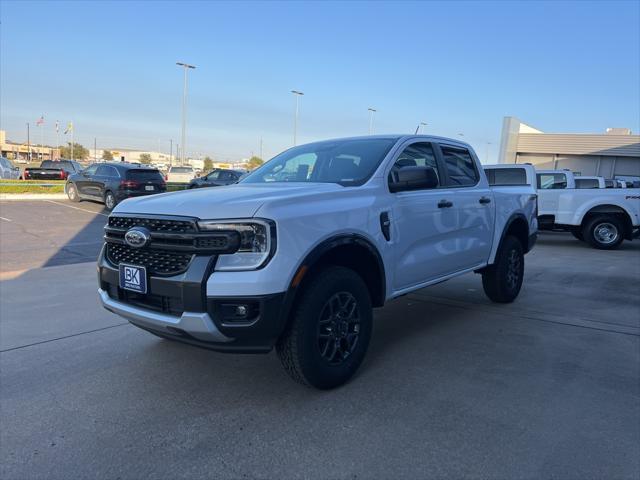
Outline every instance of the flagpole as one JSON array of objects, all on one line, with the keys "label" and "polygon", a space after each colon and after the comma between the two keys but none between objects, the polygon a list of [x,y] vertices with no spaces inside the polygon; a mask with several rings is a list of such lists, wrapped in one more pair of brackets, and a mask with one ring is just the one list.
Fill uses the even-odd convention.
[{"label": "flagpole", "polygon": [[60,152],[59,133],[59,122],[60,121],[56,120],[56,141],[57,145],[56,145],[58,152],[58,159],[60,159]]},{"label": "flagpole", "polygon": [[[44,160],[44,121],[40,126],[42,127],[41,138],[42,142],[41,143],[42,148],[41,153],[41,158],[43,162]],[[44,118],[43,116],[40,118]]]}]

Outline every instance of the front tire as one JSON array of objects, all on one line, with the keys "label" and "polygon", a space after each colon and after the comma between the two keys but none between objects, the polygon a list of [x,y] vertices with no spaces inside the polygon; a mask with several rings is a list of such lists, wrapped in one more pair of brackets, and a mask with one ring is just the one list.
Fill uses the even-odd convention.
[{"label": "front tire", "polygon": [[484,291],[488,298],[494,302],[501,303],[512,303],[519,294],[523,282],[524,272],[524,254],[522,245],[516,237],[512,236],[507,236],[503,241],[496,255],[495,263],[487,267],[482,274],[482,282]]},{"label": "front tire", "polygon": [[624,240],[623,234],[624,230],[624,225],[617,217],[601,215],[593,218],[586,223],[583,229],[583,237],[591,246],[597,249],[608,250],[617,249]]},{"label": "front tire", "polygon": [[108,190],[105,194],[104,199],[105,208],[110,211],[116,206],[117,202],[115,197],[113,193],[109,191]]},{"label": "front tire", "polygon": [[68,197],[70,201],[75,202],[79,202],[80,199],[77,191],[77,187],[72,183],[68,183],[66,186],[66,192]]},{"label": "front tire", "polygon": [[307,386],[323,389],[335,388],[347,382],[355,373],[364,359],[371,338],[372,326],[372,306],[368,289],[361,277],[353,271],[345,267],[331,266],[319,272],[304,289],[293,308],[291,321],[289,326],[276,345],[278,355],[287,373],[296,381]]}]

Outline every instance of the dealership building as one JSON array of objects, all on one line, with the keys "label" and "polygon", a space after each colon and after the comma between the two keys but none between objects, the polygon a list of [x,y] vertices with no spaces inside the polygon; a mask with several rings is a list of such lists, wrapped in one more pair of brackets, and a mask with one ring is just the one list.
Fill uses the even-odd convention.
[{"label": "dealership building", "polygon": [[630,129],[620,128],[608,128],[603,134],[585,134],[547,133],[526,124],[514,117],[504,117],[499,156],[499,163],[530,163],[538,169],[568,169],[583,175],[595,175],[607,178],[617,178],[629,180],[640,180],[640,135],[632,135]]}]

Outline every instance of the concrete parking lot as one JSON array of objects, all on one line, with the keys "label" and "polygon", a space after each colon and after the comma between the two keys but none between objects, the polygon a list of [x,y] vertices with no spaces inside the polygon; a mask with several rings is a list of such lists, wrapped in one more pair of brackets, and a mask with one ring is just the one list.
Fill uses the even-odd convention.
[{"label": "concrete parking lot", "polygon": [[0,477],[4,479],[47,478],[384,478],[485,478],[638,479],[640,473],[640,242],[625,242],[619,251],[596,251],[564,234],[544,234],[526,261],[526,280],[520,297],[511,305],[495,305],[485,299],[478,275],[467,275],[396,300],[377,312],[373,340],[363,367],[349,384],[332,392],[308,390],[290,381],[274,356],[224,355],[158,339],[98,307],[94,264],[106,219],[101,204],[57,202],[0,202],[0,262],[3,274],[0,291]]}]

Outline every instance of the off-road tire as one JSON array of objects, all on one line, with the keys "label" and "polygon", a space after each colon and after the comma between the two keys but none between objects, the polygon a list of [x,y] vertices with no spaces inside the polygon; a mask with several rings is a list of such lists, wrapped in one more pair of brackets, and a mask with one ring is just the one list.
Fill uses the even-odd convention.
[{"label": "off-road tire", "polygon": [[[360,276],[352,270],[337,266],[330,266],[320,271],[304,285],[292,309],[289,325],[277,343],[276,348],[279,357],[287,373],[296,381],[304,385],[321,389],[329,389],[337,387],[345,383],[354,375],[364,358],[370,341],[372,328],[372,307],[369,292],[366,285]],[[359,325],[356,329],[354,320],[348,322],[340,319],[348,318],[346,313],[337,313],[330,328],[324,315],[328,311],[341,310],[340,298],[346,303],[350,297],[356,305],[353,311]],[[328,345],[332,347],[334,343],[352,350],[344,358],[338,349],[337,364],[333,363],[326,351]],[[355,329],[345,338],[324,340],[339,335],[346,322]],[[329,308],[331,302],[338,302],[339,308]],[[352,335],[357,332],[352,346],[348,336]],[[345,310],[352,310],[349,305]]]},{"label": "off-road tire", "polygon": [[516,237],[512,236],[506,236],[502,242],[496,255],[495,263],[487,267],[482,274],[482,282],[484,291],[488,298],[494,302],[501,303],[512,303],[518,295],[522,285],[524,274],[524,254],[522,245]]},{"label": "off-road tire", "polygon": [[601,215],[591,218],[586,222],[582,231],[583,237],[588,244],[597,249],[606,250],[611,250],[616,249],[620,246],[624,239],[624,226],[622,221],[614,216]]}]

